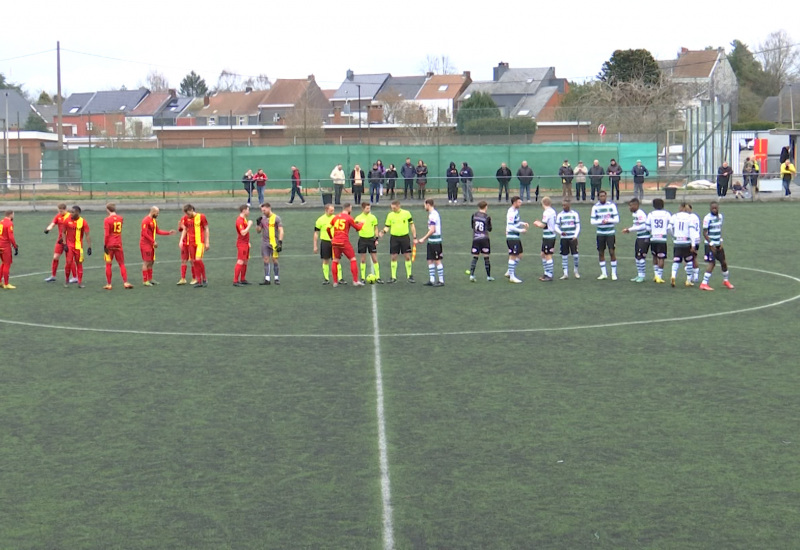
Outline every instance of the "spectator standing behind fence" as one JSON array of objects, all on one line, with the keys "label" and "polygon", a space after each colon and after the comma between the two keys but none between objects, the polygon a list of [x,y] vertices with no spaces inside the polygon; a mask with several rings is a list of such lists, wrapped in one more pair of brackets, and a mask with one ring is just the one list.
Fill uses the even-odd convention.
[{"label": "spectator standing behind fence", "polygon": [[509,183],[512,178],[512,174],[506,163],[504,161],[496,173],[499,188],[498,197],[498,202],[502,202],[503,193],[505,190],[505,201],[508,202],[509,198],[509,190],[508,192]]},{"label": "spectator standing behind fence", "polygon": [[565,159],[559,169],[558,174],[561,178],[562,190],[562,201],[566,199],[572,201],[572,183],[574,171],[573,170],[567,159]]},{"label": "spectator standing behind fence", "polygon": [[746,157],[745,161],[744,161],[742,170],[743,180],[743,187],[746,192],[749,185],[752,183],[752,177],[754,170],[754,163],[751,157]]},{"label": "spectator standing behind fence", "polygon": [[574,170],[575,192],[575,200],[586,200],[586,179],[588,172],[587,168],[580,159]]},{"label": "spectator standing behind fence", "polygon": [[[606,170],[609,177],[609,181],[611,188],[611,200],[619,200],[619,187],[622,171],[621,166],[612,158],[609,165]],[[616,199],[615,196],[615,191],[616,193]]]},{"label": "spectator standing behind fence", "polygon": [[456,166],[455,162],[451,162],[446,173],[446,179],[448,195],[448,203],[453,204],[457,203],[458,192],[458,188],[460,181],[460,173]]},{"label": "spectator standing behind fence", "polygon": [[605,175],[605,171],[599,164],[599,160],[595,159],[592,166],[589,168],[588,173],[590,179],[591,195],[591,200],[595,201],[596,193],[598,196],[601,189],[603,176]]},{"label": "spectator standing behind fence", "polygon": [[788,157],[781,166],[780,172],[783,184],[783,187],[785,192],[785,196],[791,195],[790,184],[793,178],[796,174],[796,168]]},{"label": "spectator standing behind fence", "polygon": [[357,205],[361,203],[361,198],[364,188],[365,174],[358,164],[356,164],[350,175],[351,190],[353,194],[354,201]]},{"label": "spectator standing behind fence", "polygon": [[386,170],[385,166],[383,164],[381,159],[377,159],[376,164],[381,176],[381,180],[379,192],[379,196],[384,194],[384,181]]},{"label": "spectator standing behind fence", "polygon": [[[519,192],[520,198],[530,202],[530,189],[534,174],[532,168],[528,165],[527,161],[522,161],[521,165],[517,172],[517,177],[519,181]],[[538,187],[537,185],[536,199],[538,200]]]},{"label": "spectator standing behind fence", "polygon": [[414,180],[416,176],[416,169],[411,163],[411,159],[407,157],[404,164],[401,168],[401,175],[404,180],[404,199],[409,198],[409,192],[412,200],[414,197]]},{"label": "spectator standing behind fence", "polygon": [[394,200],[395,196],[395,188],[396,182],[398,178],[398,173],[396,169],[394,164],[390,164],[385,174],[385,191],[386,195],[390,197],[391,200]]},{"label": "spectator standing behind fence", "polygon": [[649,177],[649,172],[645,166],[643,166],[641,160],[637,160],[636,164],[633,168],[631,172],[633,176],[634,188],[633,193],[635,198],[643,201],[643,186],[645,177]]},{"label": "spectator standing behind fence", "polygon": [[425,189],[427,184],[427,180],[428,170],[427,166],[422,159],[418,159],[418,164],[415,170],[416,174],[416,178],[418,189],[418,198],[423,199],[425,198]]},{"label": "spectator standing behind fence", "polygon": [[370,186],[370,203],[378,203],[380,198],[382,184],[384,177],[377,163],[372,165],[372,168],[368,175],[368,179]]},{"label": "spectator standing behind fence", "polygon": [[242,181],[243,187],[247,194],[247,205],[250,206],[254,182],[254,176],[252,170],[248,169],[243,176]]},{"label": "spectator standing behind fence", "polygon": [[290,200],[288,204],[293,204],[294,199],[296,195],[301,201],[301,204],[305,204],[305,200],[301,192],[302,183],[300,173],[298,168],[294,165],[290,168],[292,169],[291,180],[292,186],[291,191],[291,195]]},{"label": "spectator standing behind fence", "polygon": [[341,201],[341,198],[345,183],[345,174],[341,164],[337,164],[333,169],[329,176],[332,181],[334,192],[334,204],[339,205]]},{"label": "spectator standing behind fence", "polygon": [[718,169],[716,183],[718,197],[723,197],[727,196],[730,179],[733,173],[732,168],[728,164],[726,160]]},{"label": "spectator standing behind fence", "polygon": [[268,179],[267,175],[264,173],[263,169],[259,168],[256,173],[253,177],[255,181],[258,195],[259,205],[264,203],[264,191],[266,183]]},{"label": "spectator standing behind fence", "polygon": [[474,172],[467,162],[463,162],[461,171],[460,172],[463,195],[464,195],[464,203],[473,202],[473,186]]}]

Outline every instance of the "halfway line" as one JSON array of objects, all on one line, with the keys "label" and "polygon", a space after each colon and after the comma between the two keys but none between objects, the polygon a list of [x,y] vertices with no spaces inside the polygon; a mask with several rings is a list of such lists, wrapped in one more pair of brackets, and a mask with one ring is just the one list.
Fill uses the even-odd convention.
[{"label": "halfway line", "polygon": [[373,324],[373,336],[375,355],[376,390],[377,396],[378,436],[383,514],[383,545],[385,550],[393,550],[394,546],[393,527],[393,518],[391,497],[387,445],[385,421],[381,355],[379,322],[376,290],[374,285],[371,289]]}]

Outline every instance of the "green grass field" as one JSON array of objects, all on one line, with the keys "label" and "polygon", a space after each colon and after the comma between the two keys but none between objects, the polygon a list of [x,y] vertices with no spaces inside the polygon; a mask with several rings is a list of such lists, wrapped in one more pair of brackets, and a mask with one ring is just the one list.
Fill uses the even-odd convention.
[{"label": "green grass field", "polygon": [[[53,213],[18,213],[14,224],[21,251],[11,269],[16,290],[0,290],[0,434],[0,549],[385,548],[389,523],[394,548],[795,548],[800,481],[797,397],[800,384],[795,333],[800,305],[800,261],[794,239],[795,204],[726,204],[724,233],[734,291],[724,290],[718,270],[712,279],[716,292],[627,281],[635,275],[632,236],[618,235],[620,281],[600,281],[586,205],[578,208],[584,222],[580,245],[582,279],[540,284],[539,229],[525,236],[526,253],[518,270],[524,285],[505,282],[504,206],[489,206],[495,222],[492,284],[486,282],[479,262],[477,284],[467,282],[470,209],[442,207],[447,285],[427,289],[423,246],[414,265],[417,285],[406,284],[401,262],[398,285],[322,287],[319,260],[311,251],[313,221],[322,212],[276,209],[286,227],[280,286],[232,288],[235,211],[208,211],[212,245],[207,255],[208,289],[178,288],[177,238],[161,236],[154,288],[141,287],[137,224],[146,212],[118,209],[126,217],[125,244],[134,291],[124,291],[115,266],[113,292],[104,291],[101,237],[103,212],[85,213],[95,235],[95,254],[86,260],[86,289],[46,283],[55,236],[41,234]],[[379,446],[379,429],[385,426],[391,508],[385,517]],[[532,221],[542,212],[538,205],[523,205],[522,220]],[[161,227],[177,225],[178,212],[162,211]],[[260,259],[252,259],[248,279],[259,281]],[[384,242],[380,254],[384,279],[390,268]],[[412,211],[422,229],[425,212],[417,205]],[[378,412],[378,387],[383,391],[382,424]],[[694,205],[702,218],[708,205]],[[623,225],[631,216],[621,205]]]}]

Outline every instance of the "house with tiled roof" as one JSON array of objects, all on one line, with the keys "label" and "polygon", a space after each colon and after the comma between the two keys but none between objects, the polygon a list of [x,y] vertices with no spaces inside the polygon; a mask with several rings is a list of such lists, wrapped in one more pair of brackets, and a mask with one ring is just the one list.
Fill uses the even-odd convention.
[{"label": "house with tiled roof", "polygon": [[278,79],[272,86],[269,91],[261,100],[258,106],[260,123],[281,125],[295,113],[299,110],[303,112],[303,119],[321,125],[326,121],[331,113],[331,106],[330,102],[316,82],[314,75],[310,75],[305,79]]},{"label": "house with tiled roof", "polygon": [[367,120],[371,123],[398,123],[405,117],[399,113],[407,112],[411,109],[419,109],[420,105],[416,101],[417,95],[430,75],[406,76],[399,77],[390,75],[385,82],[368,107]]},{"label": "house with tiled roof", "polygon": [[676,59],[657,61],[663,75],[681,87],[683,91],[685,107],[693,107],[709,102],[717,101],[730,104],[732,113],[736,114],[738,105],[738,81],[723,49],[691,50],[682,47]]},{"label": "house with tiled roof", "polygon": [[126,131],[125,118],[151,93],[145,87],[134,90],[114,90],[71,94],[65,101],[62,107],[64,125],[71,125],[74,129],[73,135],[81,137],[92,136],[115,137],[124,135]]},{"label": "house with tiled roof", "polygon": [[800,86],[794,85],[786,85],[780,91],[779,95],[766,97],[758,115],[759,120],[775,122],[777,124],[790,124],[794,127],[796,121],[800,121]]},{"label": "house with tiled roof", "polygon": [[195,125],[202,126],[236,126],[257,125],[259,121],[259,105],[271,90],[253,90],[249,88],[244,91],[238,92],[218,92],[204,97],[201,105],[192,104],[182,116],[186,115],[195,117]]},{"label": "house with tiled roof", "polygon": [[26,121],[31,113],[41,117],[41,116],[22,94],[15,90],[14,88],[0,90],[0,117],[5,118],[8,113],[8,120],[3,123],[3,129],[17,130],[25,127]]},{"label": "house with tiled roof", "polygon": [[334,119],[339,118],[343,114],[348,115],[348,118],[367,119],[365,114],[372,103],[391,75],[387,73],[367,74],[355,74],[352,70],[348,70],[345,79],[330,100],[331,105],[335,112]]},{"label": "house with tiled roof", "polygon": [[570,90],[567,80],[556,76],[555,67],[527,68],[511,68],[508,63],[500,62],[493,70],[493,79],[489,81],[474,81],[469,84],[457,100],[459,106],[476,92],[489,94],[498,106],[503,117],[525,117],[540,119],[547,113],[551,113],[560,104],[561,98]]},{"label": "house with tiled roof", "polygon": [[454,123],[457,109],[457,100],[472,82],[469,70],[460,74],[430,75],[418,93],[415,99],[428,113],[428,120],[434,124],[447,124]]}]

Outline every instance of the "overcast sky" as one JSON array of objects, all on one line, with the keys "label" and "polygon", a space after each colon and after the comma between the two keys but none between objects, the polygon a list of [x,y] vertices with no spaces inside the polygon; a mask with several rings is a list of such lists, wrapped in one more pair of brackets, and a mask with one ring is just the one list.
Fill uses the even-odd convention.
[{"label": "overcast sky", "polygon": [[10,0],[3,4],[0,37],[0,72],[32,94],[56,91],[56,41],[60,39],[62,51],[62,86],[65,94],[144,85],[151,69],[163,73],[174,88],[191,69],[199,73],[212,88],[223,68],[246,76],[268,75],[270,79],[315,77],[322,88],[338,88],[348,69],[358,73],[388,72],[396,76],[422,74],[425,57],[446,55],[458,71],[470,70],[473,80],[489,80],[497,63],[504,60],[514,67],[555,66],[557,76],[579,81],[595,76],[615,49],[646,48],[658,59],[674,58],[680,48],[726,47],[738,38],[755,50],[771,31],[786,28],[794,41],[800,41],[800,33],[779,16],[782,9],[792,12],[791,3],[772,1],[752,2],[650,2],[642,0],[549,2],[495,0],[488,2],[441,2],[430,0],[324,2],[320,1],[272,2],[243,0],[225,3],[86,0],[37,2],[33,5]]}]

